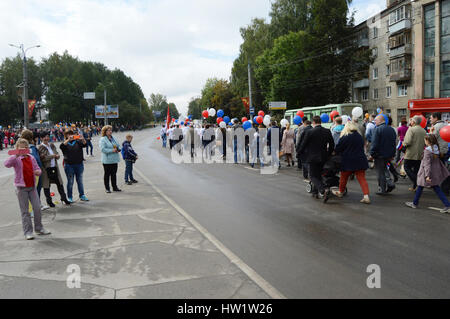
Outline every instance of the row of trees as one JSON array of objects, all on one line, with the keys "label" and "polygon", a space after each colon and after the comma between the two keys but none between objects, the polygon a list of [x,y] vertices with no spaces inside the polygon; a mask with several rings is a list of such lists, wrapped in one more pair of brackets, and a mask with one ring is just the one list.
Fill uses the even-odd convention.
[{"label": "row of trees", "polygon": [[148,101],[149,101],[150,110],[153,112],[159,112],[160,116],[156,118],[155,119],[159,121],[165,119],[167,116],[167,110],[169,106],[169,113],[171,118],[177,119],[181,116],[180,115],[175,104],[173,103],[168,103],[167,98],[167,97],[159,93],[156,94],[152,93]]},{"label": "row of trees", "polygon": [[286,101],[289,108],[295,108],[345,102],[350,99],[350,82],[367,74],[368,66],[373,62],[370,50],[359,48],[356,38],[353,14],[348,11],[352,0],[278,0],[273,2],[270,14],[271,19],[270,23],[258,18],[253,19],[250,25],[239,29],[244,42],[240,45],[240,55],[235,59],[231,73],[231,81],[216,79],[208,79],[203,89],[201,97],[192,99],[189,105],[189,113],[200,119],[201,108],[210,107],[220,108],[237,118],[246,112],[239,98],[249,96],[248,75],[248,63],[252,67],[252,91],[253,105],[258,109],[267,110],[268,101]]},{"label": "row of trees", "polygon": [[[110,70],[101,63],[81,61],[67,52],[61,55],[54,53],[38,62],[29,58],[27,62],[29,82],[29,99],[37,99],[37,108],[46,108],[49,112],[49,119],[54,122],[86,122],[95,120],[94,105],[104,105],[104,88],[107,92],[107,103],[111,105],[119,105],[120,119],[114,120],[115,124],[133,125],[146,123],[154,119],[140,86],[118,69]],[[13,58],[5,58],[0,67],[0,123],[7,124],[19,121],[23,118],[23,106],[21,91],[16,86],[22,82],[22,60],[20,56]],[[96,92],[96,100],[83,100],[83,92]],[[30,122],[40,120],[34,111]]]}]

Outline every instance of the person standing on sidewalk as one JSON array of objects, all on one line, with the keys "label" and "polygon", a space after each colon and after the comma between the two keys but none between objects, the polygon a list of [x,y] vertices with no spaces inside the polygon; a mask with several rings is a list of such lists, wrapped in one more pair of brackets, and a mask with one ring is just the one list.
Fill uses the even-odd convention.
[{"label": "person standing on sidewalk", "polygon": [[91,130],[87,127],[86,127],[83,133],[84,140],[86,141],[86,154],[88,157],[89,153],[89,148],[90,150],[90,154],[92,158],[93,156],[93,150],[92,139],[92,135],[93,135]]},{"label": "person standing on sidewalk", "polygon": [[414,116],[410,121],[411,126],[408,130],[404,138],[403,142],[403,146],[405,149],[405,162],[404,164],[405,170],[413,185],[409,190],[412,191],[416,191],[417,185],[417,176],[420,168],[424,150],[425,144],[424,140],[426,133],[424,129],[420,126],[422,119],[420,116]]},{"label": "person standing on sidewalk", "polygon": [[110,186],[110,179],[114,192],[122,192],[117,186],[117,176],[118,164],[120,161],[119,151],[121,153],[120,146],[117,142],[112,135],[112,126],[108,125],[102,128],[101,134],[102,136],[99,142],[99,146],[102,153],[102,162],[104,169],[104,185],[107,194],[111,193]]},{"label": "person standing on sidewalk", "polygon": [[359,131],[357,126],[352,122],[348,122],[342,131],[341,136],[335,150],[337,154],[342,156],[342,161],[339,191],[332,191],[335,196],[342,198],[347,184],[348,178],[353,174],[355,174],[363,192],[364,197],[361,201],[361,203],[370,204],[369,191],[369,187],[365,177],[365,172],[368,168],[368,161],[364,149],[364,140]]},{"label": "person standing on sidewalk", "polygon": [[166,148],[167,137],[165,125],[163,123],[160,131],[160,135],[162,140],[162,147],[165,148]]},{"label": "person standing on sidewalk", "polygon": [[395,155],[396,145],[396,131],[387,125],[384,115],[378,115],[375,120],[377,126],[372,136],[372,140],[370,150],[371,159],[374,159],[378,182],[379,190],[376,194],[379,195],[383,195],[388,193],[395,189],[395,186],[390,177],[390,173],[387,167],[388,164]]},{"label": "person standing on sidewalk", "polygon": [[[40,201],[36,189],[35,180],[35,176],[40,176],[42,172],[33,156],[26,154],[28,155],[11,155],[4,163],[5,167],[10,168],[14,168],[15,172],[15,178],[14,183],[21,213],[23,230],[26,239],[30,240],[34,239],[33,232],[33,225],[31,220],[31,216],[29,212],[29,202],[31,203],[33,211],[34,225],[35,232],[39,235],[48,235],[52,233],[44,229],[41,220],[41,214]],[[16,144],[16,149],[20,149],[24,150],[29,148],[29,142],[21,137]]]},{"label": "person standing on sidewalk", "polygon": [[40,145],[38,149],[41,161],[43,166],[42,177],[42,185],[46,199],[47,203],[51,208],[56,206],[53,204],[50,192],[50,187],[52,183],[57,185],[57,188],[61,198],[61,201],[67,205],[72,204],[68,200],[64,188],[63,183],[57,161],[60,157],[54,144],[49,142],[50,140],[50,136],[49,132],[42,132],[41,135],[42,144]]},{"label": "person standing on sidewalk", "polygon": [[450,213],[450,203],[441,189],[439,185],[447,178],[450,176],[450,174],[440,159],[440,151],[438,142],[436,136],[432,134],[429,134],[424,138],[426,147],[417,177],[417,185],[418,185],[415,197],[413,202],[407,202],[405,203],[408,207],[417,208],[421,196],[425,187],[431,187],[445,206],[441,211],[441,213]]},{"label": "person standing on sidewalk", "polygon": [[133,174],[133,165],[138,158],[138,156],[131,146],[131,144],[133,137],[130,133],[126,135],[126,140],[123,142],[122,147],[122,156],[125,161],[126,165],[125,174],[125,183],[128,185],[133,185],[134,183],[138,183],[138,181],[134,179]]},{"label": "person standing on sidewalk", "polygon": [[334,141],[330,130],[321,126],[321,119],[319,116],[315,116],[312,121],[313,125],[313,129],[307,131],[300,147],[300,152],[306,151],[306,161],[309,165],[310,178],[314,186],[312,195],[317,198],[322,197],[325,203],[328,201],[330,193],[329,189],[325,187],[322,178],[322,173],[323,167],[326,162],[331,156],[334,150]]},{"label": "person standing on sidewalk", "polygon": [[84,192],[83,175],[84,171],[83,156],[83,148],[87,147],[87,142],[82,135],[74,135],[78,132],[76,131],[69,130],[65,132],[65,141],[61,143],[60,148],[63,153],[64,157],[64,169],[66,174],[67,180],[67,188],[68,198],[69,202],[73,202],[73,188],[74,180],[76,179],[79,195],[80,201],[89,201]]}]

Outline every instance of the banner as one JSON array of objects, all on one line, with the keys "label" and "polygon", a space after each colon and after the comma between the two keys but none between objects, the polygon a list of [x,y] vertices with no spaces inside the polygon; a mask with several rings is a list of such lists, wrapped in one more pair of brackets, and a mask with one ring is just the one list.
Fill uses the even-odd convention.
[{"label": "banner", "polygon": [[249,97],[244,97],[246,98],[241,98],[242,101],[245,107],[246,111],[246,113],[249,113],[250,101]]},{"label": "banner", "polygon": [[[119,109],[118,105],[113,105],[115,106],[109,105],[106,108],[107,118],[110,119],[115,119],[119,118]],[[104,105],[96,105],[95,108],[95,117],[98,119],[103,119],[105,118],[104,109],[105,109]]]},{"label": "banner", "polygon": [[36,104],[36,100],[28,100],[28,106],[29,116],[30,118],[32,114]]}]

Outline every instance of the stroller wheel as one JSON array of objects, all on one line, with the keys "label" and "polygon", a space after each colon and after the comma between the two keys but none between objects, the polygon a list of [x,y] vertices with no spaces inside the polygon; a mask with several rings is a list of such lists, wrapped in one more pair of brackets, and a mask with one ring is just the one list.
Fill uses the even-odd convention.
[{"label": "stroller wheel", "polygon": [[312,188],[312,183],[310,182],[311,183],[307,183],[306,186],[306,190],[308,193],[312,193],[313,187]]}]

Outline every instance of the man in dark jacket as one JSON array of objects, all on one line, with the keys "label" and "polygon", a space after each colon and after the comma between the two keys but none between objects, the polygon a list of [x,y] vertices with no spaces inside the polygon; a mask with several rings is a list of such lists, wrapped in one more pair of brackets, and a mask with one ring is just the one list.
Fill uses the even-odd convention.
[{"label": "man in dark jacket", "polygon": [[328,201],[330,194],[330,190],[325,188],[322,179],[322,174],[323,166],[333,153],[334,147],[334,141],[330,130],[322,127],[321,124],[321,120],[319,116],[315,116],[312,122],[313,128],[306,132],[303,140],[300,146],[299,152],[302,153],[306,151],[306,155],[305,162],[309,164],[309,171],[311,180],[314,186],[313,195],[317,198],[319,198],[319,194],[323,198],[324,202]]},{"label": "man in dark jacket", "polygon": [[[269,151],[271,155],[272,160],[272,164],[270,165],[275,166],[277,163],[279,168],[281,168],[281,164],[279,160],[278,154],[280,147],[282,139],[282,135],[276,121],[271,121],[271,126],[268,130],[267,135],[267,142]],[[272,134],[278,134],[278,136],[279,140],[277,145],[272,145]],[[276,137],[274,137],[274,141],[276,141]]]},{"label": "man in dark jacket", "polygon": [[374,159],[376,168],[379,187],[379,191],[375,194],[379,195],[383,195],[390,192],[395,189],[395,185],[391,179],[389,171],[387,167],[388,163],[395,157],[396,147],[396,135],[395,131],[385,123],[385,117],[382,115],[378,115],[375,120],[377,127],[373,133],[370,151],[370,156]]},{"label": "man in dark jacket", "polygon": [[305,136],[306,132],[307,132],[312,129],[311,122],[312,121],[306,120],[305,119],[303,126],[302,125],[301,130],[301,132],[299,127],[299,129],[300,135],[299,133],[296,142],[296,149],[297,157],[298,161],[301,166],[303,171],[303,175],[305,182],[309,182],[309,166],[307,162],[306,164],[306,154],[307,150],[303,150],[303,152],[300,152],[300,148]]}]

